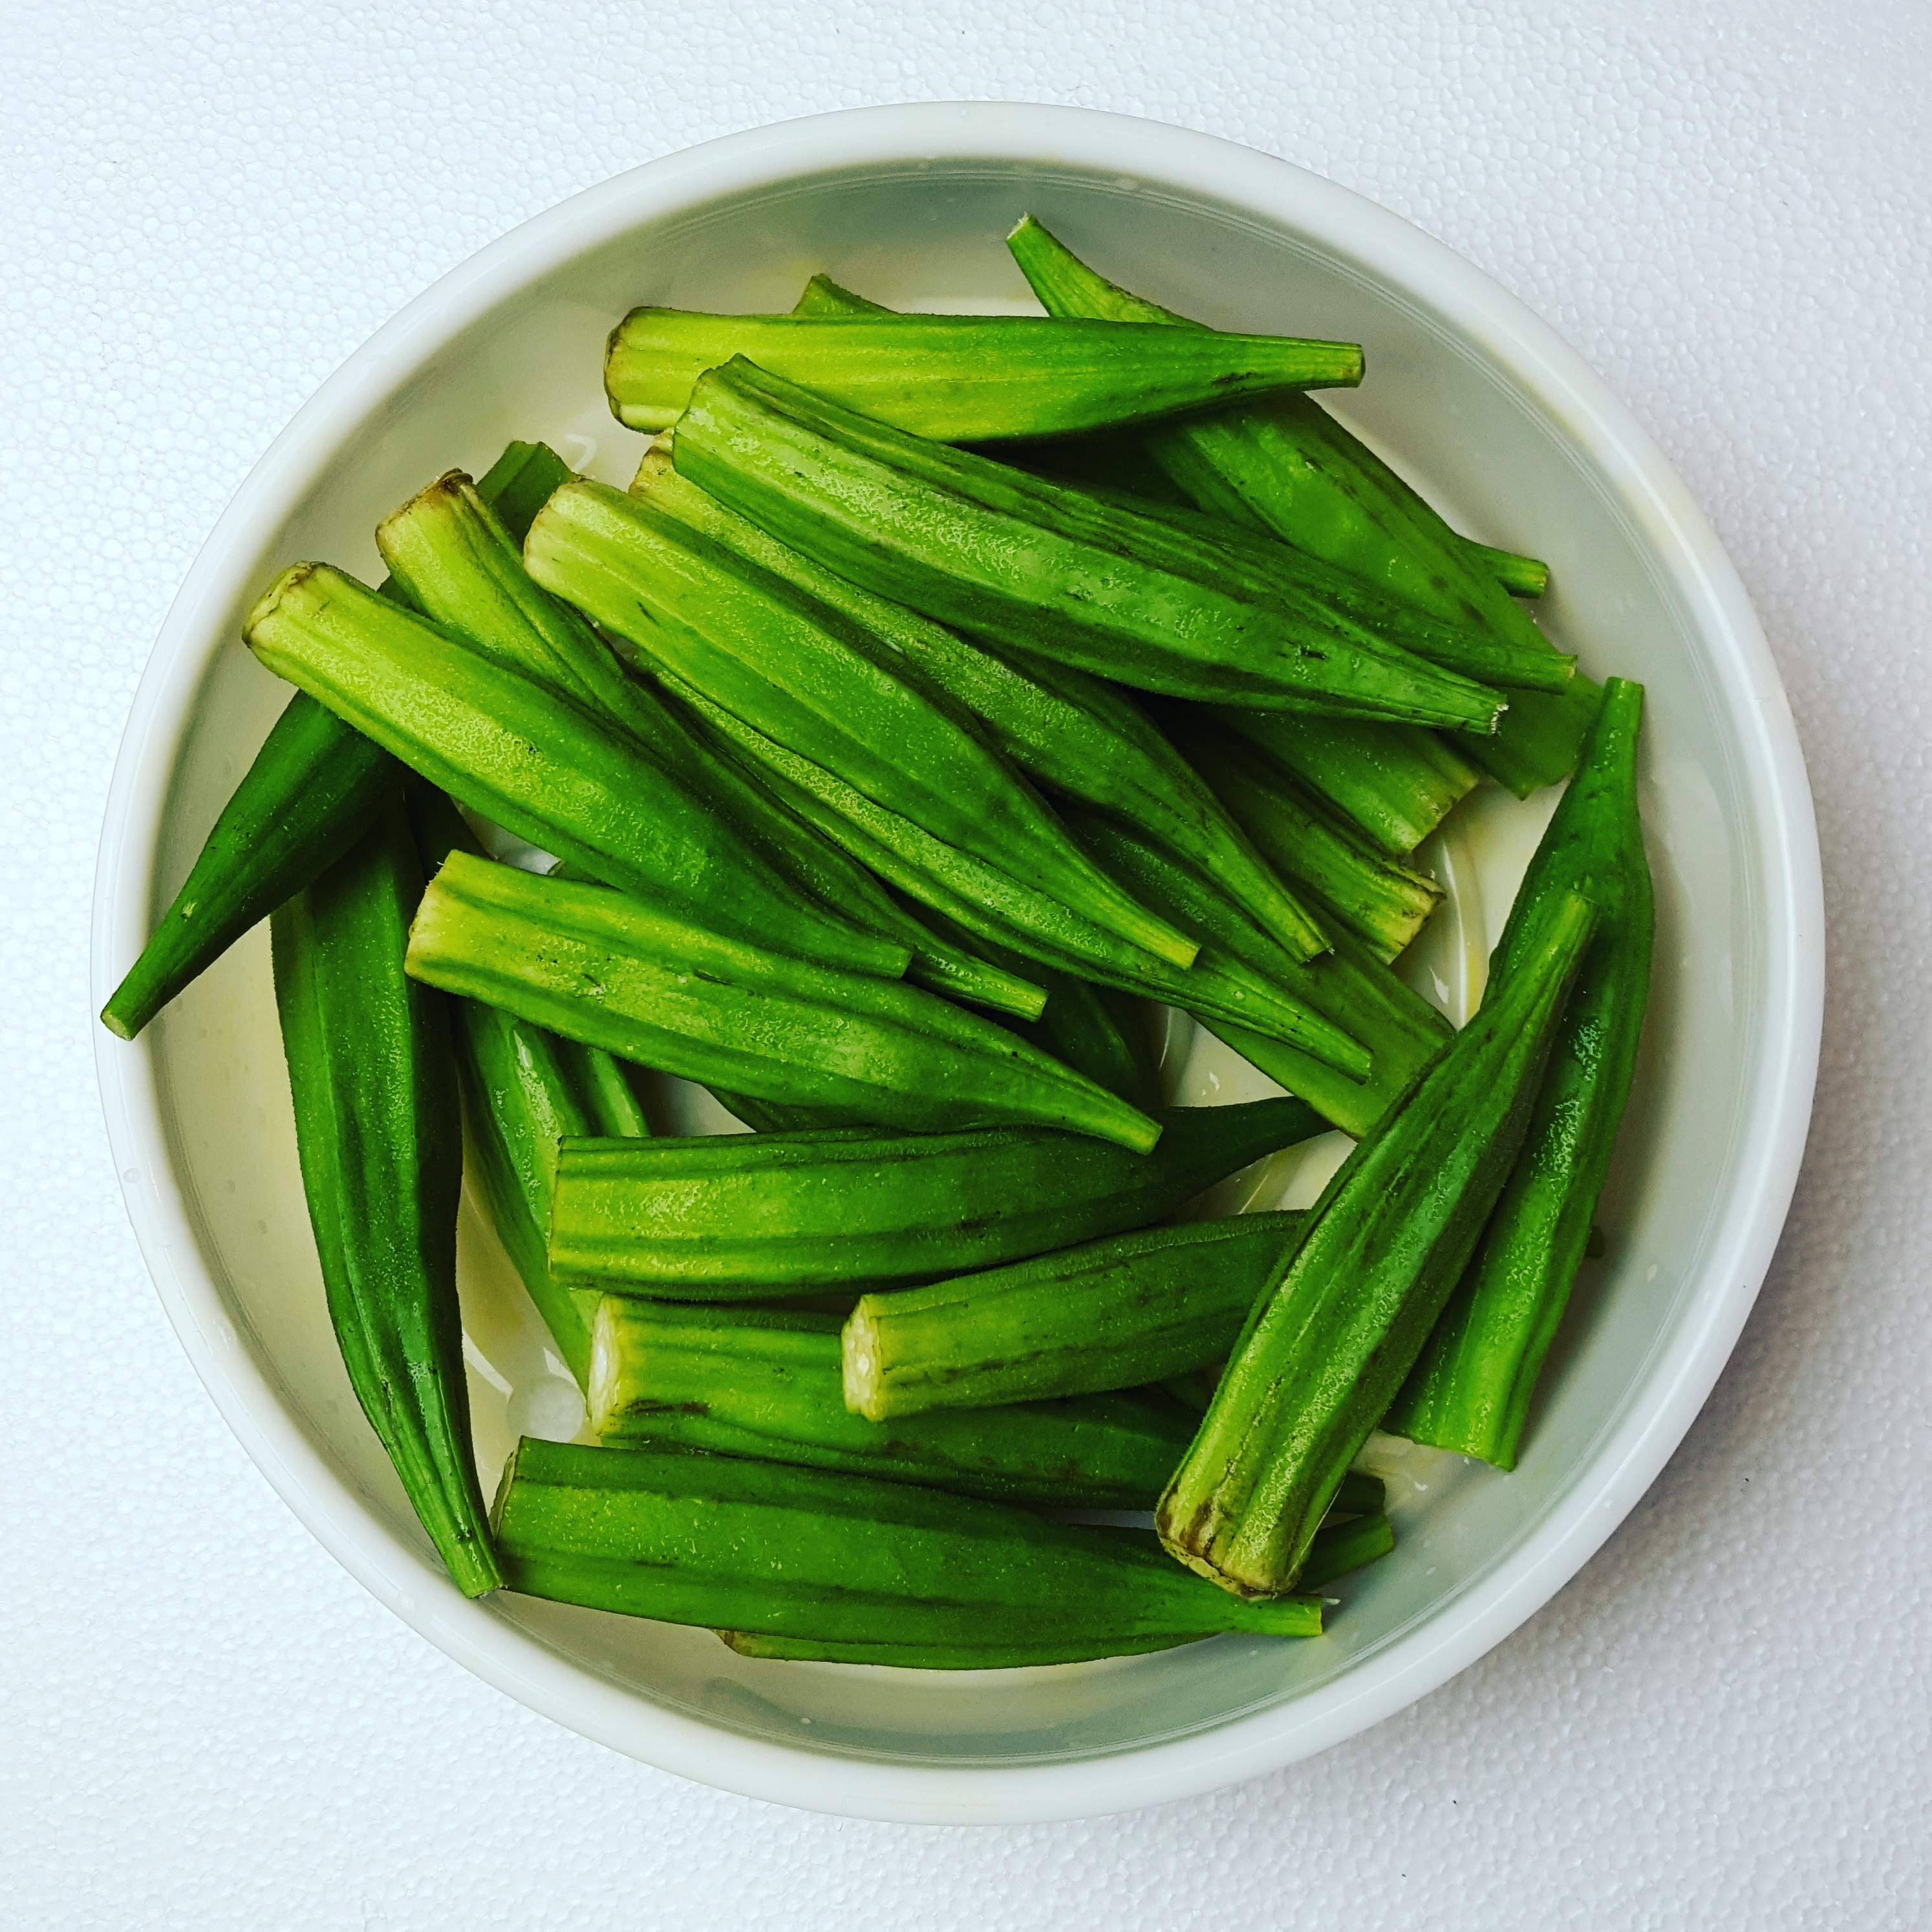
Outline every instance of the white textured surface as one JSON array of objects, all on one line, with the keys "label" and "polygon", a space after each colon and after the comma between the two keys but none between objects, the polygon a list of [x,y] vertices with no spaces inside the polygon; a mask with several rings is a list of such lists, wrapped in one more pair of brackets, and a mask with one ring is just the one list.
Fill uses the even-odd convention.
[{"label": "white textured surface", "polygon": [[[1925,1174],[1932,1152],[1922,962],[1932,937],[1922,617],[1928,548],[1928,17],[1913,6],[1588,8],[1025,6],[452,7],[45,8],[9,25],[1,73],[1,434],[10,464],[0,826],[20,866],[0,928],[7,1160],[4,1542],[13,1579],[0,1618],[0,1912],[24,1926],[419,1928],[458,1924],[1042,1928],[1099,1918],[1138,1930],[1296,1918],[1345,1927],[1917,1926],[1928,1919],[1929,1686]],[[974,1832],[842,1824],[712,1794],[617,1759],[507,1703],[388,1618],[309,1542],[227,1436],[168,1333],[125,1226],[94,1101],[83,956],[94,836],[122,718],[151,636],[201,536],[255,458],[316,381],[411,293],[517,220],[636,160],[760,121],[880,100],[977,97],[1058,99],[1172,118],[1282,154],[1366,193],[1443,237],[1555,322],[1635,407],[1706,506],[1760,605],[1813,764],[1832,916],[1833,988],[1811,1154],[1784,1246],[1733,1363],[1673,1464],[1594,1563],[1514,1637],[1430,1700],[1326,1756],[1210,1799],[1090,1825]]]}]

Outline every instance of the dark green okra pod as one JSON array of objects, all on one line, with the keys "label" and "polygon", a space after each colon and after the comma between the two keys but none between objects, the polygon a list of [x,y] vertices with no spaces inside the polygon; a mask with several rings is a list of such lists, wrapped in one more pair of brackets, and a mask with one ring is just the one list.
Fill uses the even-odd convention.
[{"label": "dark green okra pod", "polygon": [[[782,541],[866,588],[968,633],[1168,695],[1318,709],[1491,731],[1504,702],[1493,689],[1437,667],[1278,569],[1262,572],[1258,549],[1238,554],[1161,519],[899,431],[843,409],[739,359],[702,377],[672,438],[676,470]],[[1419,622],[1390,600],[1383,611],[1392,633]]]},{"label": "dark green okra pod", "polygon": [[1540,922],[1565,891],[1586,892],[1601,910],[1598,931],[1570,997],[1521,1154],[1476,1254],[1382,1426],[1388,1431],[1513,1469],[1537,1379],[1583,1257],[1634,1071],[1648,994],[1654,923],[1652,888],[1636,804],[1636,754],[1643,688],[1612,678],[1575,775],[1532,862],[1491,963],[1491,985],[1522,970]]},{"label": "dark green okra pod", "polygon": [[[1042,1666],[1088,1660],[1099,1654],[1090,1640],[1084,1643],[1048,1634],[996,1641],[920,1645],[885,1640],[865,1642],[808,1639],[722,1629],[717,1634],[736,1654],[760,1658],[820,1661],[908,1669],[964,1670]],[[1378,1514],[1324,1523],[1314,1538],[1304,1569],[1304,1588],[1312,1592],[1344,1574],[1378,1561],[1396,1547],[1393,1528],[1386,1516]],[[1178,1634],[1146,1636],[1111,1647],[1107,1654],[1132,1654],[1174,1648],[1196,1638]]]},{"label": "dark green okra pod", "polygon": [[1269,1594],[1290,1588],[1346,1471],[1409,1371],[1474,1246],[1520,1147],[1567,992],[1588,944],[1596,914],[1589,902],[1573,896],[1550,906],[1517,973],[1502,985],[1420,1081],[1408,1102],[1360,1143],[1336,1172],[1256,1308],[1193,1444],[1156,1511],[1162,1540],[1174,1556],[1232,1592]]},{"label": "dark green okra pod", "polygon": [[827,969],[695,926],[620,892],[523,872],[454,852],[424,895],[410,934],[408,970],[434,985],[501,1006],[559,1033],[660,1070],[772,1101],[868,1108],[914,1131],[974,1122],[1043,1122],[1147,1150],[1160,1131],[1148,1117],[988,1021],[910,985]]},{"label": "dark green okra pod", "polygon": [[1279,1099],[1228,1106],[1161,1108],[1160,1144],[1145,1156],[1095,1139],[1029,1127],[921,1135],[849,1131],[564,1143],[553,1215],[551,1260],[559,1275],[634,1293],[685,1300],[749,1300],[809,1291],[884,1286],[987,1268],[1163,1220],[1215,1181],[1322,1130],[1319,1118],[1300,1102]]},{"label": "dark green okra pod", "polygon": [[275,988],[293,1100],[302,1174],[333,1324],[351,1384],[421,1520],[464,1593],[478,1596],[501,1582],[487,1528],[471,1444],[455,1272],[455,1225],[462,1169],[459,1108],[446,1007],[441,995],[404,976],[403,959],[410,919],[422,888],[422,872],[398,794],[393,791],[376,824],[345,856],[274,914],[272,928]]},{"label": "dark green okra pod", "polygon": [[1025,1508],[852,1474],[716,1455],[554,1444],[525,1438],[509,1462],[491,1516],[508,1586],[532,1594],[666,1621],[797,1637],[934,1646],[1054,1640],[1088,1656],[1232,1629],[1295,1636],[1319,1633],[1320,1604],[1306,1598],[1245,1604],[1167,1562],[1150,1538],[1048,1523]]},{"label": "dark green okra pod", "polygon": [[1098,1394],[876,1422],[848,1410],[842,1390],[839,1318],[802,1312],[681,1306],[609,1296],[598,1306],[590,1396],[590,1426],[604,1442],[702,1450],[905,1482],[996,1500],[1072,1507],[1150,1509],[1192,1437],[1196,1418],[1160,1391]]}]

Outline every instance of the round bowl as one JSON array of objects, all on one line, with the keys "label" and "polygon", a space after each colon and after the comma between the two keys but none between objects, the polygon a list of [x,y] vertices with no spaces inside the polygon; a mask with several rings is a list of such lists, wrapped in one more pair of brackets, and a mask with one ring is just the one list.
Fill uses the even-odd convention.
[{"label": "round bowl", "polygon": [[[633,304],[782,310],[819,268],[883,301],[939,309],[1022,307],[1027,293],[1000,238],[1025,210],[1142,292],[1216,324],[1361,340],[1370,374],[1337,407],[1472,536],[1544,556],[1555,572],[1545,620],[1589,670],[1640,678],[1650,691],[1642,785],[1660,910],[1655,982],[1642,1064],[1604,1210],[1611,1252],[1580,1285],[1518,1471],[1508,1477],[1429,1451],[1390,1457],[1400,1548],[1348,1585],[1329,1634],[1300,1644],[1228,1637],[1167,1654],[1053,1670],[955,1676],[739,1660],[707,1634],[503,1596],[466,1603],[444,1576],[355,1404],[329,1336],[300,1188],[262,932],[251,934],[131,1046],[97,1033],[108,1132],[136,1230],[164,1304],[200,1375],[251,1456],[322,1544],[395,1612],[491,1684],[564,1724],[650,1763],[739,1792],[828,1811],[899,1820],[1008,1822],[1090,1815],[1197,1793],[1308,1755],[1406,1706],[1496,1643],[1579,1570],[1646,1487],[1695,1416],[1738,1336],[1778,1235],[1801,1157],[1816,1060],[1822,986],[1821,898],[1811,801],[1783,691],[1744,594],[1705,520],[1653,444],[1574,353],[1522,306],[1447,248],[1360,197],[1280,160],[1180,129],[1079,110],[970,104],[866,109],[741,134],[651,164],[573,198],[487,248],[405,309],[326,383],[260,461],[208,540],[168,617],[136,700],[112,786],[99,868],[92,957],[97,1005],[130,962],[287,693],[239,644],[240,618],[278,566],[314,555],[374,578],[377,518],[452,464],[478,470],[512,436],[548,437],[578,466],[622,482],[641,442],[609,418],[598,380],[604,332]],[[466,1328],[485,1484],[518,1432],[569,1434],[577,1413],[487,1231],[466,1207],[462,1232]],[[1466,956],[1479,960],[1548,805],[1479,807],[1441,862],[1480,861],[1458,893]]]}]

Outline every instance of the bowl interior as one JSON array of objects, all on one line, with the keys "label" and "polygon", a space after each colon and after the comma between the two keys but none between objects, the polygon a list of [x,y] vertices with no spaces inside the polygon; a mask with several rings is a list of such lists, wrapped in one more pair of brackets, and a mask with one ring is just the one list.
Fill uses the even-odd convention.
[{"label": "bowl interior", "polygon": [[[944,310],[1030,307],[1000,238],[1029,209],[1106,272],[1211,323],[1361,340],[1368,379],[1335,406],[1472,535],[1546,557],[1554,572],[1544,621],[1590,671],[1638,677],[1650,692],[1643,788],[1660,911],[1655,987],[1642,1066],[1601,1219],[1610,1250],[1581,1280],[1518,1472],[1506,1478],[1433,1453],[1384,1446],[1402,1543],[1394,1557],[1340,1587],[1330,1634],[1299,1645],[1228,1637],[1166,1654],[1044,1671],[952,1676],[740,1660],[707,1634],[500,1596],[482,1611],[532,1659],[574,1670],[604,1702],[598,1734],[652,1757],[652,1713],[679,1712],[743,1738],[859,1759],[964,1770],[1121,1754],[1316,1698],[1372,1656],[1444,1618],[1592,1475],[1593,1458],[1668,1357],[1693,1303],[1751,1106],[1768,946],[1758,880],[1767,869],[1740,747],[1745,720],[1682,590],[1682,568],[1587,446],[1490,347],[1443,308],[1292,221],[1095,167],[990,158],[837,168],[654,217],[546,272],[398,378],[255,553],[233,560],[227,601],[185,645],[206,668],[179,742],[148,750],[172,772],[146,887],[164,904],[287,694],[236,642],[241,613],[280,563],[323,556],[374,580],[376,519],[447,466],[481,470],[509,436],[545,436],[577,466],[621,484],[643,444],[608,416],[598,381],[604,334],[634,303],[782,310],[820,268],[886,303]],[[221,1319],[294,1424],[430,1594],[446,1589],[346,1382],[328,1332],[298,1179],[263,932],[252,935],[157,1023],[149,1042],[166,1157]],[[493,1237],[466,1204],[463,1286],[485,1488],[518,1432],[568,1435],[579,1412]],[[1445,1000],[1463,1006],[1550,800],[1520,807],[1490,796],[1460,813],[1438,862],[1456,867],[1462,928],[1432,942]],[[1198,1051],[1177,1051],[1172,1075],[1187,1099],[1223,1093],[1238,1070]],[[1250,1184],[1250,1196],[1310,1185],[1307,1164]]]}]

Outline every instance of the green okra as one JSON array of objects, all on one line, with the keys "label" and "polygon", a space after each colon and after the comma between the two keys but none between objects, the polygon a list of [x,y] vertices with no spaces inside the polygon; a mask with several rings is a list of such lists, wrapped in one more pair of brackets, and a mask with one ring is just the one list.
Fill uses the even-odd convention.
[{"label": "green okra", "polygon": [[682,524],[794,584],[864,627],[978,720],[1001,751],[1036,780],[1138,826],[1204,872],[1300,957],[1325,950],[1325,936],[1186,763],[1125,694],[1082,672],[1038,660],[1017,662],[862,588],[778,541],[675,472],[667,452],[653,447],[639,469],[631,492]]},{"label": "green okra", "polygon": [[[495,1006],[460,998],[448,1001],[472,1176],[491,1222],[572,1376],[582,1388],[589,1372],[596,1294],[559,1284],[549,1270],[547,1239],[558,1144],[562,1136],[648,1137],[650,1130],[630,1070],[603,1049],[564,1039]],[[446,796],[417,784],[409,792],[410,817],[424,874],[432,878],[453,850],[477,854],[476,842]]]},{"label": "green okra", "polygon": [[437,786],[482,814],[610,884],[701,919],[710,927],[855,971],[898,976],[910,961],[910,949],[859,929],[806,897],[687,786],[644,755],[637,741],[523,672],[470,647],[326,565],[299,565],[283,572],[252,611],[244,628],[250,646],[270,669],[297,683]]},{"label": "green okra", "polygon": [[[892,428],[812,394],[740,359],[702,376],[672,437],[677,472],[794,548],[865,587],[963,631],[1145,689],[1269,706],[1296,705],[1490,732],[1504,704],[1497,692],[1408,652],[1282,571],[1262,584],[1257,554],[1227,549],[1167,520]],[[1406,621],[1391,599],[1390,623]]]},{"label": "green okra", "polygon": [[[1270,533],[1441,617],[1531,650],[1547,643],[1498,582],[1492,555],[1460,538],[1418,495],[1312,398],[1286,395],[1150,429],[1142,438],[1148,454],[1205,513]],[[1594,705],[1594,688],[1579,677],[1560,695],[1515,694],[1495,736],[1456,742],[1462,754],[1520,795],[1568,776]],[[1009,236],[1009,246],[1042,302],[1054,316],[1131,320],[1198,332],[1202,326],[1130,294],[1094,273],[1029,216]]]},{"label": "green okra", "polygon": [[1147,1539],[1047,1522],[1026,1508],[845,1473],[715,1455],[554,1444],[526,1437],[510,1459],[490,1518],[509,1587],[534,1595],[664,1621],[790,1636],[934,1646],[1058,1640],[1106,1654],[1156,1636],[1208,1635],[1231,1628],[1293,1636],[1319,1632],[1320,1604],[1304,1598],[1246,1604],[1176,1568]]},{"label": "green okra", "polygon": [[[1041,474],[1076,481],[1118,485],[1190,508],[1192,502],[1147,460],[1137,432],[1100,430],[1072,436],[1000,446],[1001,459]],[[794,316],[824,318],[888,316],[898,312],[858,296],[822,273],[812,276],[790,313]]]},{"label": "green okra", "polygon": [[563,1278],[599,1282],[616,1291],[685,1300],[753,1300],[802,1292],[884,1287],[988,1268],[1163,1220],[1215,1181],[1322,1130],[1313,1112],[1298,1101],[1277,1100],[1228,1106],[1160,1109],[1160,1142],[1145,1156],[1090,1138],[1028,1127],[907,1136],[858,1130],[628,1142],[565,1142],[561,1151],[551,1228],[551,1266]]},{"label": "green okra", "polygon": [[1152,1119],[993,1024],[912,986],[827,969],[693,925],[619,892],[534,875],[454,851],[426,891],[411,931],[407,964],[411,975],[661,1071],[778,1102],[865,1106],[908,1130],[997,1121],[1040,1123],[1108,1138],[1144,1152],[1160,1133]]},{"label": "green okra", "polygon": [[[1091,1640],[1084,1643],[1050,1635],[997,1642],[965,1641],[951,1644],[916,1645],[884,1640],[868,1642],[818,1640],[722,1629],[716,1634],[737,1654],[760,1658],[823,1661],[908,1669],[962,1670],[1033,1667],[1090,1660],[1097,1655],[1144,1654],[1198,1640],[1179,1634],[1145,1636],[1099,1652]],[[1314,1539],[1303,1572],[1310,1592],[1393,1552],[1394,1533],[1386,1516],[1374,1516],[1324,1525]]]},{"label": "green okra", "polygon": [[[1479,776],[1444,735],[1406,726],[1216,706],[1207,714],[1216,726],[1243,736],[1390,857],[1406,857],[1432,833],[1452,808],[1479,783]],[[1215,752],[1204,719],[1193,740],[1204,760],[1211,761]]]},{"label": "green okra", "polygon": [[701,1450],[907,1482],[998,1500],[1063,1506],[1150,1509],[1192,1437],[1196,1418],[1160,1391],[1100,1394],[880,1422],[850,1412],[842,1395],[839,1317],[803,1312],[688,1306],[606,1296],[598,1306],[589,1394],[591,1426],[604,1443]]},{"label": "green okra", "polygon": [[1233,1347],[1254,1300],[1304,1220],[1299,1214],[1259,1213],[1114,1235],[1009,1266],[862,1298],[845,1322],[842,1337],[844,1402],[873,1424],[937,1409],[983,1410],[996,1405],[1135,1388],[1222,1359]]},{"label": "green okra", "polygon": [[1056,901],[1119,939],[1184,968],[1194,958],[1194,943],[1139,907],[1084,857],[1038,794],[976,735],[958,706],[940,694],[890,644],[832,605],[662,511],[655,500],[584,482],[559,490],[532,526],[525,553],[536,578],[628,640],[662,670],[798,757],[808,759],[941,842],[1012,877],[1018,887]]},{"label": "green okra", "polygon": [[1306,1011],[1236,959],[1197,958],[1184,970],[1112,935],[1046,896],[1017,890],[1010,874],[938,840],[908,820],[878,805],[832,772],[770,740],[688,686],[667,676],[666,687],[710,725],[760,763],[766,782],[784,802],[901,892],[971,934],[1022,957],[1119,990],[1166,1000],[1284,1040],[1298,1038],[1310,1031]]},{"label": "green okra", "polygon": [[1172,722],[1175,741],[1262,854],[1321,908],[1348,929],[1384,963],[1394,960],[1414,938],[1444,896],[1435,880],[1382,851],[1352,824],[1326,810],[1288,773],[1240,740],[1189,716]]},{"label": "green okra", "polygon": [[1570,996],[1521,1153],[1476,1253],[1382,1426],[1390,1432],[1514,1468],[1535,1383],[1590,1240],[1592,1222],[1631,1083],[1648,995],[1654,923],[1652,886],[1637,808],[1636,754],[1643,688],[1612,678],[1574,778],[1529,867],[1490,964],[1491,986],[1524,969],[1539,924],[1565,892],[1586,892],[1600,908],[1598,932]]},{"label": "green okra", "polygon": [[[239,937],[340,857],[371,825],[400,774],[388,754],[304,692],[291,698],[211,832],[182,890],[100,1016],[112,1031],[129,1040]],[[542,498],[572,473],[546,445],[512,442],[476,488],[519,539]]]},{"label": "green okra", "polygon": [[604,365],[605,388],[614,416],[631,429],[658,431],[678,421],[704,373],[739,357],[876,419],[944,442],[1052,436],[1114,424],[1148,421],[1240,397],[1360,382],[1363,362],[1359,346],[1273,336],[1181,335],[1134,323],[1097,322],[1070,328],[1034,317],[880,314],[820,316],[727,316],[647,307],[632,310],[612,333]]},{"label": "green okra", "polygon": [[1156,1528],[1172,1554],[1232,1592],[1272,1594],[1293,1587],[1313,1535],[1348,1466],[1409,1371],[1470,1255],[1518,1154],[1569,985],[1588,944],[1596,910],[1573,895],[1550,907],[1521,964],[1423,1076],[1408,1100],[1358,1144],[1333,1178],[1256,1306],[1193,1443],[1156,1510]]},{"label": "green okra", "polygon": [[394,789],[375,824],[350,852],[272,914],[272,949],[276,994],[292,1097],[300,1166],[332,1321],[352,1385],[423,1526],[464,1594],[476,1597],[500,1585],[472,1450],[455,1270],[455,1226],[461,1178],[461,1126],[447,1013],[442,996],[404,977],[402,961],[410,917],[422,889],[422,872],[398,794]]}]

